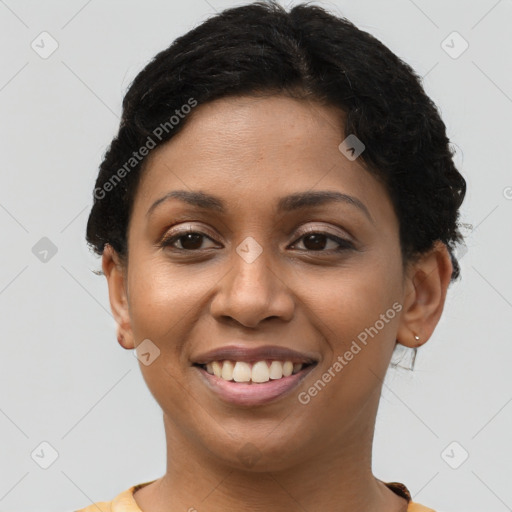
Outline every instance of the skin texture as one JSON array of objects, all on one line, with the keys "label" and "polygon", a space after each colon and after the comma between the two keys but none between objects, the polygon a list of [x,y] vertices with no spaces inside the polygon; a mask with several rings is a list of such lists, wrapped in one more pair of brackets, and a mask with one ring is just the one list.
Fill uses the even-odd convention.
[{"label": "skin texture", "polygon": [[[160,356],[147,366],[140,364],[144,379],[163,411],[167,445],[167,474],[134,494],[143,512],[171,512],[195,509],[216,512],[239,509],[272,512],[297,510],[402,512],[407,505],[371,473],[372,440],[381,387],[396,341],[412,348],[428,341],[442,313],[452,268],[448,251],[442,243],[403,271],[399,242],[398,220],[384,186],[366,171],[361,160],[350,161],[337,149],[343,138],[342,111],[286,96],[225,98],[197,107],[181,133],[149,155],[136,196],[128,232],[128,261],[125,265],[108,245],[101,260],[122,347],[132,349],[148,338],[160,349]],[[249,346],[278,345],[315,354],[320,362],[295,390],[270,404],[246,408],[225,403],[204,385],[197,369],[190,364],[195,355],[237,341]],[[297,394],[311,387],[364,329],[374,324],[396,302],[402,308],[306,406],[297,401]],[[350,204],[330,203],[298,211],[277,213],[277,199],[296,192],[335,190],[355,197],[365,204],[373,220]],[[226,203],[226,213],[204,210],[176,199],[162,202],[149,217],[145,214],[156,200],[173,190],[200,191],[217,196]],[[254,262],[246,263],[235,250],[248,235],[254,238],[264,250]],[[159,248],[158,244],[166,235],[189,231],[205,233],[194,246],[178,239],[173,247]],[[306,241],[305,227],[348,240],[354,247],[337,252],[337,242],[323,237],[318,245]],[[257,447],[257,460],[251,465],[240,456],[247,442]],[[182,246],[199,248],[179,253]]]}]

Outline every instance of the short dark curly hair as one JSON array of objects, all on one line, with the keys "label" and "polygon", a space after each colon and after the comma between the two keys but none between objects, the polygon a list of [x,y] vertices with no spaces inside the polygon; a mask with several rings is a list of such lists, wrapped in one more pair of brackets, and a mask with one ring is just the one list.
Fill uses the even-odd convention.
[{"label": "short dark curly hair", "polygon": [[[272,0],[224,10],[177,39],[166,49],[157,54],[134,79],[124,98],[120,127],[101,163],[86,231],[87,242],[97,254],[102,255],[106,243],[112,246],[123,260],[127,261],[127,231],[136,190],[146,159],[133,159],[134,152],[148,144],[159,145],[169,140],[186,126],[185,106],[204,103],[223,97],[247,95],[280,94],[341,108],[346,115],[344,126],[345,137],[353,133],[366,145],[361,157],[367,170],[385,184],[399,221],[401,251],[404,264],[426,252],[439,240],[448,246],[453,266],[452,281],[459,277],[460,267],[454,252],[456,244],[464,241],[458,226],[459,208],[466,194],[466,181],[456,168],[445,126],[435,105],[426,94],[415,71],[369,33],[359,29],[346,19],[330,14],[320,7],[304,3],[288,11]],[[180,119],[176,124],[168,121],[179,114]]]}]

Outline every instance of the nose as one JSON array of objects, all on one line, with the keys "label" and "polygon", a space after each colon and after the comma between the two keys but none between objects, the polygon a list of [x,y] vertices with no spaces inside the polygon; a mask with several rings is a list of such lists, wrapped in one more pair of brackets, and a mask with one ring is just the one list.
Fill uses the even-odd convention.
[{"label": "nose", "polygon": [[232,320],[248,328],[255,328],[265,321],[272,319],[279,319],[284,322],[290,321],[293,316],[295,305],[292,292],[279,274],[279,271],[266,255],[264,251],[256,260],[249,263],[235,253],[231,261],[232,267],[220,282],[218,291],[211,303],[211,313],[218,321]]}]

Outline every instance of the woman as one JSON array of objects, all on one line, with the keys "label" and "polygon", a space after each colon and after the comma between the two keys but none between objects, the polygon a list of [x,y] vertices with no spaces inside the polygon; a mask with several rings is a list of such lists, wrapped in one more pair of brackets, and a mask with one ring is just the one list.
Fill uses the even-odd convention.
[{"label": "woman", "polygon": [[287,12],[274,2],[262,2],[223,11],[183,36],[154,58],[133,81],[124,99],[121,125],[101,165],[87,228],[87,241],[100,256],[121,346],[136,349],[144,379],[163,412],[167,445],[167,471],[161,478],[133,486],[111,501],[93,504],[82,511],[153,512],[250,510],[255,511],[423,512],[432,510],[413,502],[405,484],[378,480],[371,471],[372,441],[381,388],[395,345],[417,348],[430,338],[441,316],[449,283],[460,275],[453,248],[461,239],[458,210],[465,196],[465,181],[454,166],[445,126],[414,71],[372,36],[315,6],[300,5]]}]

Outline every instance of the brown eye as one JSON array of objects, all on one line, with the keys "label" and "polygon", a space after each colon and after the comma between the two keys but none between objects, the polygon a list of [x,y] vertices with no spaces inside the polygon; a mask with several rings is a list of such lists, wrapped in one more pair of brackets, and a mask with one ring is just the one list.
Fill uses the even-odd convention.
[{"label": "brown eye", "polygon": [[[329,233],[317,232],[309,232],[299,238],[298,241],[302,241],[303,248],[298,246],[298,249],[327,253],[346,250],[349,249],[354,248],[353,244],[347,240],[340,238]],[[297,242],[293,245],[296,246]]]},{"label": "brown eye", "polygon": [[205,239],[212,241],[212,239],[203,233],[188,231],[175,234],[163,239],[160,245],[162,247],[171,247],[172,249],[184,251],[195,251],[201,249],[210,248],[208,247],[202,247],[203,243]]},{"label": "brown eye", "polygon": [[303,237],[303,242],[306,249],[311,250],[321,250],[325,248],[327,241],[326,235],[318,234],[311,234]]},{"label": "brown eye", "polygon": [[200,248],[202,244],[203,240],[203,235],[194,233],[190,233],[185,235],[180,236],[178,240],[180,240],[182,248],[188,250],[192,250]]}]

